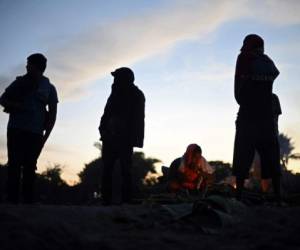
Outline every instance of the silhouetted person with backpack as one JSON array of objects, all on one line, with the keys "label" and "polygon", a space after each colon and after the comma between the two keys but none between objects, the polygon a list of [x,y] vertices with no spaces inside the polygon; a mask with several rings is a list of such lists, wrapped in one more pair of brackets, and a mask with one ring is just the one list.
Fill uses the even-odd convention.
[{"label": "silhouetted person with backpack", "polygon": [[132,163],[133,147],[143,147],[144,133],[145,99],[143,92],[134,85],[134,74],[132,70],[128,68],[123,67],[117,69],[111,73],[114,78],[114,81],[112,85],[112,90],[106,104],[99,128],[101,139],[103,143],[102,148],[102,157],[104,166],[102,178],[102,191],[103,205],[109,205],[112,201],[112,176],[114,165],[118,159],[120,162],[122,181],[122,202],[130,202],[132,195],[132,186],[131,167]]},{"label": "silhouetted person with backpack", "polygon": [[43,54],[32,54],[27,59],[27,74],[17,77],[15,81],[10,84],[0,98],[0,103],[4,108],[4,112],[9,113],[9,118],[7,130],[8,166],[7,197],[7,201],[11,203],[19,203],[20,182],[22,185],[23,203],[32,203],[34,200],[34,187],[36,164],[41,151],[50,134],[55,123],[56,117],[58,99],[56,89],[50,82],[48,78],[43,75],[46,68],[47,60]]},{"label": "silhouetted person with backpack", "polygon": [[239,108],[236,124],[236,132],[234,148],[233,167],[233,173],[236,177],[237,187],[237,198],[241,198],[244,185],[244,181],[249,175],[249,170],[256,150],[260,156],[261,162],[261,177],[264,179],[272,178],[273,187],[277,200],[280,201],[280,175],[281,177],[279,146],[277,135],[277,131],[272,102],[272,94],[273,82],[279,74],[278,70],[271,59],[264,53],[264,40],[256,34],[252,34],[245,37],[241,51],[237,59],[235,77],[235,84],[234,88],[235,98],[240,107]]}]

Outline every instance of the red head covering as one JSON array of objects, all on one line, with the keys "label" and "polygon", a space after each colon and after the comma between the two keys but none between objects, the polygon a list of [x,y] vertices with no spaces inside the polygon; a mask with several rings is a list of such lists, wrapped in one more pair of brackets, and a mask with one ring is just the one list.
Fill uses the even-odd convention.
[{"label": "red head covering", "polygon": [[192,165],[193,161],[193,156],[194,158],[195,153],[199,153],[202,154],[202,151],[200,146],[196,144],[190,144],[187,148],[185,153],[183,157],[184,159],[184,165],[188,167]]}]

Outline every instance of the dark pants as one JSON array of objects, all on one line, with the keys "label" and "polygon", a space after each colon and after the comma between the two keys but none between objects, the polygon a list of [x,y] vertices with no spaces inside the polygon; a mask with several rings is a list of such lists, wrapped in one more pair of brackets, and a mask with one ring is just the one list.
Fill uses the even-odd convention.
[{"label": "dark pants", "polygon": [[7,134],[8,163],[8,170],[7,193],[7,201],[14,203],[18,203],[19,201],[20,183],[22,183],[22,187],[23,201],[26,203],[32,203],[34,198],[34,189],[35,173],[37,161],[42,148],[42,135],[37,134],[18,129],[8,129]]},{"label": "dark pants", "polygon": [[272,178],[272,181],[274,192],[280,201],[280,178],[281,174],[280,161],[280,151],[277,132],[273,120],[267,120],[251,121],[238,119],[236,123],[236,132],[234,148],[233,167],[233,175],[236,176],[237,188],[237,194],[238,198],[241,198],[245,178],[248,178],[250,168],[254,159],[255,149],[260,156],[261,162],[261,176],[263,179]]},{"label": "dark pants", "polygon": [[120,162],[122,181],[122,201],[125,202],[130,201],[132,192],[132,184],[131,167],[132,163],[133,147],[131,146],[114,143],[103,142],[102,151],[102,157],[104,166],[102,176],[102,195],[105,202],[111,203],[112,199],[112,181],[114,166],[117,160],[121,161]]},{"label": "dark pants", "polygon": [[248,178],[249,171],[253,161],[256,150],[260,156],[261,162],[261,175],[263,179],[271,178],[281,175],[280,162],[280,154],[278,138],[275,128],[274,124],[272,120],[251,121],[243,121],[237,120],[236,127],[236,132],[234,148],[233,167],[233,173],[237,178],[242,179]]}]

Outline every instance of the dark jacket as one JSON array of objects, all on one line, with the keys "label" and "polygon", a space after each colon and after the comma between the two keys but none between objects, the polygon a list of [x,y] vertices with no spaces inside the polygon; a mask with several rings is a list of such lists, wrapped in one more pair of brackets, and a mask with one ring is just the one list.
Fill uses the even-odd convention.
[{"label": "dark jacket", "polygon": [[5,91],[0,98],[0,103],[4,108],[4,112],[10,113],[14,113],[19,111],[18,109],[10,107],[6,105],[6,101],[14,102],[20,104],[21,107],[21,105],[28,94],[29,94],[36,90],[38,86],[36,82],[28,75],[27,74],[23,76],[18,76],[15,81],[14,81],[7,87]]},{"label": "dark jacket", "polygon": [[112,91],[108,99],[105,107],[103,116],[102,116],[99,128],[101,139],[104,143],[109,142],[124,145],[129,145],[133,147],[143,147],[144,133],[145,102],[145,98],[143,93],[138,87],[133,84],[129,84],[122,86],[118,86],[114,83],[112,86]]},{"label": "dark jacket", "polygon": [[52,122],[55,122],[56,112],[56,106],[54,111],[54,107],[58,102],[57,92],[54,86],[50,82],[48,78],[43,76],[42,78],[35,80],[27,74],[23,76],[17,77],[15,81],[10,84],[0,98],[0,104],[4,107],[4,111],[10,114],[9,117],[8,128],[20,129],[39,134],[44,134],[44,130],[47,130]]},{"label": "dark jacket", "polygon": [[243,52],[237,57],[234,92],[236,101],[240,106],[238,116],[243,119],[267,119],[273,117],[272,104],[272,90],[274,81],[279,74],[278,70],[271,59],[266,54],[256,54],[248,52]]}]

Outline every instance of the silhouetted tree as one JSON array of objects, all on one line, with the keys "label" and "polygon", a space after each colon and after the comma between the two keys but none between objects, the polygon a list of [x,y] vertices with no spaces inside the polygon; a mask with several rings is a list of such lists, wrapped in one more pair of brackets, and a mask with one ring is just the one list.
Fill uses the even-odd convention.
[{"label": "silhouetted tree", "polygon": [[57,164],[53,166],[48,166],[47,169],[40,174],[37,174],[36,183],[35,182],[36,188],[36,195],[35,193],[36,198],[39,202],[57,204],[68,202],[72,202],[71,187],[68,186],[66,182],[62,179],[61,175],[63,170],[63,167]]},{"label": "silhouetted tree", "polygon": [[215,182],[217,183],[223,180],[232,175],[232,170],[231,165],[230,163],[226,163],[222,161],[209,161],[209,164],[215,168],[215,173],[214,171],[215,177]]},{"label": "silhouetted tree", "polygon": [[100,157],[96,159],[85,165],[84,169],[78,174],[80,181],[78,185],[80,198],[82,201],[88,201],[93,199],[95,195],[99,195],[100,191],[101,183],[101,177],[103,165],[102,160]]},{"label": "silhouetted tree", "polygon": [[300,154],[298,153],[293,153],[294,148],[295,149],[293,141],[292,143],[292,138],[285,134],[281,133],[279,135],[280,152],[280,156],[281,164],[284,169],[287,169],[287,166],[289,159],[300,159]]},{"label": "silhouetted tree", "polygon": [[132,171],[134,184],[135,183],[140,186],[143,185],[144,178],[146,177],[149,172],[152,173],[156,173],[155,166],[155,164],[160,162],[161,161],[155,158],[145,158],[145,156],[143,152],[135,152],[133,155],[133,160]]},{"label": "silhouetted tree", "polygon": [[47,168],[43,173],[42,171],[41,176],[47,180],[51,183],[56,186],[59,186],[66,185],[66,183],[62,178],[61,176],[63,169],[59,164],[56,164],[52,167],[47,167]]},{"label": "silhouetted tree", "polygon": [[102,143],[98,141],[99,142],[95,142],[94,145],[95,148],[96,146],[97,150],[98,148],[101,154],[102,147]]},{"label": "silhouetted tree", "polygon": [[[96,159],[85,165],[84,169],[78,174],[80,181],[78,185],[81,198],[84,201],[88,201],[97,197],[100,193],[101,182],[101,178],[103,167],[103,163],[100,157]],[[160,162],[160,160],[153,158],[146,158],[143,152],[134,152],[133,157],[132,172],[133,190],[136,196],[140,192],[144,183],[143,181],[149,172],[152,173],[156,173],[155,166],[156,163]],[[115,166],[114,173],[115,175],[119,175],[119,163],[117,162]],[[117,187],[120,181],[120,178],[114,178],[116,182]]]},{"label": "silhouetted tree", "polygon": [[290,159],[300,159],[300,154],[298,153],[293,153],[294,148],[295,150],[294,144],[292,140],[292,138],[285,134],[281,133],[279,134],[280,154],[280,159],[283,172],[282,177],[282,183],[283,187],[286,192],[300,192],[300,174],[295,174],[290,170],[287,169],[287,166]]}]

